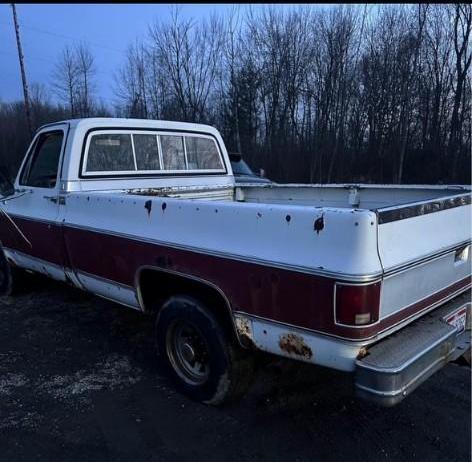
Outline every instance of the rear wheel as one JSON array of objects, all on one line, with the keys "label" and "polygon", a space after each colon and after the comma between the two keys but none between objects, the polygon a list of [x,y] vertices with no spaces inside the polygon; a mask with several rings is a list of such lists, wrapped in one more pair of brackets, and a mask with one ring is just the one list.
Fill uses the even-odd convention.
[{"label": "rear wheel", "polygon": [[157,346],[164,363],[178,390],[195,400],[208,404],[218,405],[238,398],[246,391],[253,375],[253,359],[237,345],[232,340],[208,309],[199,300],[186,296],[172,296],[163,306],[159,313],[156,324]]}]

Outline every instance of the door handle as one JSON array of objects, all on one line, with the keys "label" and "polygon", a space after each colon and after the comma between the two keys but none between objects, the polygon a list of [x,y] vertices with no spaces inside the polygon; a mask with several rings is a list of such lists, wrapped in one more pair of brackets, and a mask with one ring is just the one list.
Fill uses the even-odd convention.
[{"label": "door handle", "polygon": [[59,205],[65,205],[66,201],[66,199],[64,196],[60,195],[61,196],[43,196],[45,199],[50,201],[54,203],[59,203]]}]

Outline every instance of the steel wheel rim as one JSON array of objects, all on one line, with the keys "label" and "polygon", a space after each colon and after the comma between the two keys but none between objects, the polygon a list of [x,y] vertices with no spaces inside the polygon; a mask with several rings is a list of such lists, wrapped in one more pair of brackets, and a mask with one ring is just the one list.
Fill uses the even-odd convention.
[{"label": "steel wheel rim", "polygon": [[198,328],[193,324],[187,321],[177,320],[171,325],[166,336],[166,345],[167,355],[175,372],[188,384],[193,385],[200,385],[206,382],[209,376],[208,346],[203,336]]}]

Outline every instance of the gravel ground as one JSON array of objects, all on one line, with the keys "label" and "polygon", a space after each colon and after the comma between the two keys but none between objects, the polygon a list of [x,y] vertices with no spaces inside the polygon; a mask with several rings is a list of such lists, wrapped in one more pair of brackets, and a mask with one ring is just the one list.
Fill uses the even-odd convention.
[{"label": "gravel ground", "polygon": [[349,376],[292,362],[274,359],[261,366],[251,390],[241,402],[222,408],[213,408],[190,401],[173,390],[154,355],[151,320],[140,314],[61,284],[35,277],[31,290],[19,296],[0,298],[0,461],[120,461],[239,460],[382,461],[471,461],[471,375],[468,367],[449,364],[395,408],[385,409],[353,399]]}]

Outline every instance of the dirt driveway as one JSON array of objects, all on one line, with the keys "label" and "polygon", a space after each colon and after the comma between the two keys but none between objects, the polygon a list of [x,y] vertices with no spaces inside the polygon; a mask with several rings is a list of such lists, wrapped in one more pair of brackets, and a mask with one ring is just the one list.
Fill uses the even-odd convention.
[{"label": "dirt driveway", "polygon": [[151,321],[137,313],[63,285],[37,279],[34,290],[14,298],[0,298],[0,458],[1,462],[40,461],[197,461],[284,460],[335,461],[470,461],[471,453],[470,395],[471,389],[470,368],[449,364],[397,407],[387,410],[354,400],[350,395],[350,382],[348,376],[293,363],[275,360],[262,367],[248,396],[239,403],[220,409],[197,404],[174,392],[154,358]]}]

